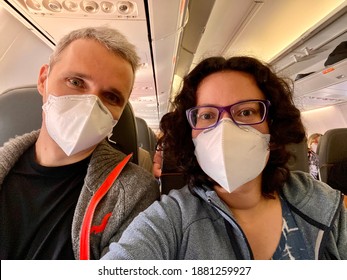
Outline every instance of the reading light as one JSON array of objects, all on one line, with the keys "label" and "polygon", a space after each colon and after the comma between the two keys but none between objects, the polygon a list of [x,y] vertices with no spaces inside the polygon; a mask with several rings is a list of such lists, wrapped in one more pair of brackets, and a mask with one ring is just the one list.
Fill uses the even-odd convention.
[{"label": "reading light", "polygon": [[117,8],[119,13],[125,15],[129,14],[133,12],[134,6],[132,2],[128,1],[119,1],[117,4]]},{"label": "reading light", "polygon": [[61,12],[62,8],[62,5],[56,0],[45,0],[42,2],[44,7],[48,10],[52,12]]},{"label": "reading light", "polygon": [[64,9],[70,12],[76,12],[78,9],[78,5],[75,1],[65,0],[62,4]]},{"label": "reading light", "polygon": [[81,2],[81,6],[82,10],[83,10],[88,13],[95,13],[99,10],[99,6],[96,2],[92,1],[87,1],[85,0]]},{"label": "reading light", "polygon": [[34,10],[39,11],[41,9],[41,5],[38,1],[34,0],[26,0],[25,2],[28,7]]},{"label": "reading light", "polygon": [[21,2],[29,12],[38,16],[53,16],[57,15],[67,17],[82,17],[105,18],[112,18],[123,19],[136,18],[139,16],[136,1],[101,0],[12,0],[15,1]]},{"label": "reading light", "polygon": [[113,12],[115,8],[113,4],[112,3],[107,1],[103,1],[102,3],[101,1],[101,5],[100,3],[102,11],[106,13],[111,13]]}]

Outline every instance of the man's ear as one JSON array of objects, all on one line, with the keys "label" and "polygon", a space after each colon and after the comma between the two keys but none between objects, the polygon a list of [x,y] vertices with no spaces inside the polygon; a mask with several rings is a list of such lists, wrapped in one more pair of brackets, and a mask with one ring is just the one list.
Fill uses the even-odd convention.
[{"label": "man's ear", "polygon": [[37,85],[37,88],[39,92],[42,96],[44,96],[46,92],[46,81],[48,77],[49,67],[49,65],[48,64],[44,64],[40,69]]}]

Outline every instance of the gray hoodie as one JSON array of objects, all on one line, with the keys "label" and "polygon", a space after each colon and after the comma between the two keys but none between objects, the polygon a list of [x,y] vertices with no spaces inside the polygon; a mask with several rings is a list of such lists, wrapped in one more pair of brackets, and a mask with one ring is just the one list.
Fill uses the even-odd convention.
[{"label": "gray hoodie", "polygon": [[[111,243],[109,252],[102,259],[186,259],[190,260],[205,259],[239,259],[252,259],[252,254],[246,238],[227,206],[223,203],[215,192],[207,188],[197,186],[193,190],[196,195],[192,194],[186,186],[180,190],[174,190],[168,195],[162,196],[160,201],[154,203],[134,220],[124,233],[118,243]],[[289,179],[285,184],[281,195],[287,202],[306,243],[308,259],[347,259],[347,212],[343,205],[343,198],[342,194],[323,183],[315,180],[308,174],[301,172],[292,172]],[[233,239],[229,237],[226,228],[226,223],[230,223],[234,233]],[[235,248],[232,243],[237,244]],[[238,248],[237,252],[233,249]]]}]

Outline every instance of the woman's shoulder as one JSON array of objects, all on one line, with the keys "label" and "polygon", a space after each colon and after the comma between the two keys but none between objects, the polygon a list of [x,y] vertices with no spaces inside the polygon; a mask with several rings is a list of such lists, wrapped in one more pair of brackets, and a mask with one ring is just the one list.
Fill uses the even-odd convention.
[{"label": "woman's shoulder", "polygon": [[292,196],[302,197],[302,195],[322,195],[330,197],[335,197],[338,192],[337,190],[333,189],[327,184],[321,181],[314,179],[311,174],[301,171],[291,171],[288,179],[285,183],[284,188],[285,191]]},{"label": "woman's shoulder", "polygon": [[175,208],[175,210],[180,212],[182,217],[186,222],[191,223],[197,220],[208,218],[216,218],[216,213],[212,209],[206,202],[206,201],[197,195],[193,194],[187,185],[183,187],[184,188],[171,190],[168,195],[162,195],[159,203],[165,207]]},{"label": "woman's shoulder", "polygon": [[325,183],[314,179],[310,174],[300,171],[291,171],[288,179],[283,188],[283,193],[289,203],[298,210],[309,217],[324,224],[329,225],[340,204],[341,196],[341,192],[332,188]]},{"label": "woman's shoulder", "polygon": [[184,208],[190,205],[196,204],[198,202],[198,198],[192,194],[188,186],[187,185],[179,189],[173,189],[167,194],[165,194],[161,196],[161,200],[165,202],[167,201],[171,201],[171,203],[175,203],[176,204],[180,206],[178,207]]}]

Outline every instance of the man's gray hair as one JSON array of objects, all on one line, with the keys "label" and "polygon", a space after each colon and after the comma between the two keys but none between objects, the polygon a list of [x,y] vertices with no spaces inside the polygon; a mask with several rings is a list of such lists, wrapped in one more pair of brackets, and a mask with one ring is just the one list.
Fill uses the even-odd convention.
[{"label": "man's gray hair", "polygon": [[131,64],[134,74],[137,69],[140,63],[140,59],[137,53],[134,45],[129,42],[125,36],[118,31],[108,27],[101,26],[97,27],[90,27],[78,29],[71,32],[63,37],[57,44],[55,49],[50,57],[50,66],[52,67],[59,59],[60,55],[69,44],[78,39],[91,39],[96,41],[100,43],[106,47],[110,51],[116,55],[120,56]]}]

